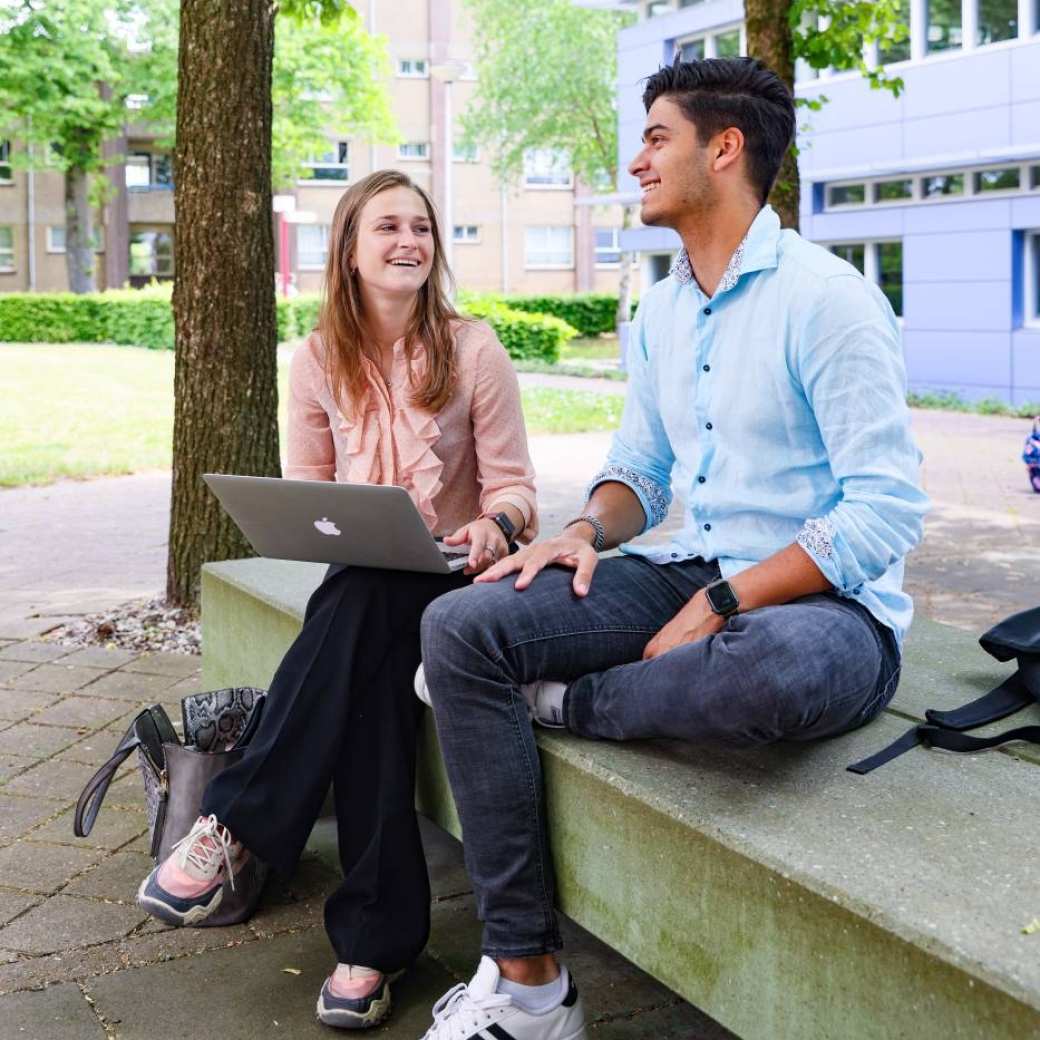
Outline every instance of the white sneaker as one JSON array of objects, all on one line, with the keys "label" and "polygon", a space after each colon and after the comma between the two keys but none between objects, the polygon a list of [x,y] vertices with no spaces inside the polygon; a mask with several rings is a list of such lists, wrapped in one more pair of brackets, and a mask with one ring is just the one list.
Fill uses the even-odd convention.
[{"label": "white sneaker", "polygon": [[509,995],[498,993],[499,971],[495,961],[485,956],[481,960],[477,973],[468,985],[459,984],[443,996],[433,1008],[434,1023],[424,1035],[423,1040],[564,1040],[587,1040],[582,1004],[575,985],[565,967],[561,967],[565,997],[560,1004],[546,1012],[535,1014],[520,1008]]},{"label": "white sneaker", "polygon": [[[520,690],[528,706],[529,717],[535,722],[544,727],[561,729],[565,728],[561,707],[565,684],[551,680],[539,680],[534,682],[520,685]],[[414,689],[418,698],[428,706],[432,707],[432,698],[425,680],[423,665],[420,663],[414,678]]]}]

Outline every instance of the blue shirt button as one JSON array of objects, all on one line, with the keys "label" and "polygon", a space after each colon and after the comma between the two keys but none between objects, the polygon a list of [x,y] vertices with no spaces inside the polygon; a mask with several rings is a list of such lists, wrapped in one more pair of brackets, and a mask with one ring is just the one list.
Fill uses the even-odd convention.
[{"label": "blue shirt button", "polygon": [[711,529],[711,524],[706,522],[703,526],[705,531],[710,531]]},{"label": "blue shirt button", "polygon": [[712,314],[712,310],[711,307],[705,307],[703,312],[706,316],[710,316]]},{"label": "blue shirt button", "polygon": [[702,475],[697,477],[698,483],[702,484],[706,482],[706,477]]},{"label": "blue shirt button", "polygon": [[713,425],[711,422],[707,422],[705,428],[709,431],[713,429]]},{"label": "blue shirt button", "polygon": [[672,553],[671,554],[671,558],[676,559],[677,559],[679,554],[674,552]]},{"label": "blue shirt button", "polygon": [[710,365],[706,364],[704,365],[703,366],[703,371],[706,372],[710,372]]}]

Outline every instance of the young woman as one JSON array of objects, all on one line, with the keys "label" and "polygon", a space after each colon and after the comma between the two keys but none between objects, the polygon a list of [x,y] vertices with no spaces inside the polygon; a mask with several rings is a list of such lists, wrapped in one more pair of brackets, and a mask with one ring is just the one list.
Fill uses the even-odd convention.
[{"label": "young woman", "polygon": [[261,726],[240,763],[216,777],[207,790],[198,822],[176,850],[143,881],[137,900],[151,914],[173,924],[230,923],[252,912],[260,861],[285,874],[293,869],[332,782],[344,880],[325,905],[326,926],[338,963],[317,1000],[319,1019],[330,1025],[360,1029],[383,1021],[390,1011],[389,981],[416,959],[428,939],[430,890],[414,807],[416,736],[421,710],[411,688],[420,657],[419,620],[426,605],[504,556],[512,539],[530,540],[536,533],[535,493],[515,374],[504,349],[488,326],[459,318],[443,292],[447,277],[434,210],[426,193],[402,173],[380,170],[347,189],[334,214],[319,328],[296,351],[291,364],[287,478],[403,485],[432,531],[450,544],[470,546],[466,572],[439,575],[332,566],[309,601],[302,630],[283,660],[272,682]]}]

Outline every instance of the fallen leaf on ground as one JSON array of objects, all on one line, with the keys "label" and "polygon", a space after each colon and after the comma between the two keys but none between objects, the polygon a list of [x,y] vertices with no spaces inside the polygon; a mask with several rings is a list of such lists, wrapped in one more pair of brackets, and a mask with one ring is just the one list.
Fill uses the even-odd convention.
[{"label": "fallen leaf on ground", "polygon": [[1028,935],[1040,932],[1040,917],[1034,919],[1022,929],[1022,933]]},{"label": "fallen leaf on ground", "polygon": [[300,975],[302,973],[301,969],[290,967],[286,967],[282,969],[282,973],[287,973],[296,976]]}]

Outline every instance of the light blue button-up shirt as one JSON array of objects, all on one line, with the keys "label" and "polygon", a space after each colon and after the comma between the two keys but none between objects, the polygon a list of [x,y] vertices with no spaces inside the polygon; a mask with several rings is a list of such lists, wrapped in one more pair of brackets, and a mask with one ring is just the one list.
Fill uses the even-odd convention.
[{"label": "light blue button-up shirt", "polygon": [[591,485],[610,480],[626,483],[641,500],[648,530],[665,519],[674,492],[684,504],[684,528],[665,546],[623,545],[622,550],[662,564],[697,556],[716,561],[727,579],[797,541],[840,594],[857,599],[902,641],[912,619],[912,601],[902,588],[905,555],[919,542],[929,502],[919,484],[920,454],[911,435],[900,330],[885,295],[846,262],[781,225],[769,206],[760,211],[710,300],[702,293],[683,253],[669,276],[645,292],[632,325],[627,354],[629,381],[623,417],[605,467]]}]

